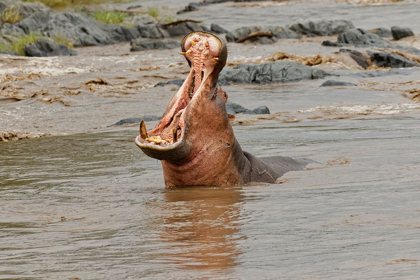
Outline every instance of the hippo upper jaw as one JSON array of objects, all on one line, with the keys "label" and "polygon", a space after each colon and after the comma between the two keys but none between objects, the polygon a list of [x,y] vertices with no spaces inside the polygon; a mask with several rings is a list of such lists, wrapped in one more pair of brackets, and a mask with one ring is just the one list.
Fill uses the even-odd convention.
[{"label": "hippo upper jaw", "polygon": [[189,160],[208,144],[204,130],[208,123],[207,113],[214,114],[226,113],[225,106],[227,95],[217,84],[218,75],[225,65],[227,56],[227,49],[224,43],[218,38],[211,34],[203,32],[193,32],[184,37],[181,44],[182,50],[181,54],[185,56],[191,68],[190,72],[184,83],[169,103],[161,120],[154,129],[147,131],[143,120],[140,126],[140,135],[136,137],[135,142],[147,156],[175,164],[179,164]]}]

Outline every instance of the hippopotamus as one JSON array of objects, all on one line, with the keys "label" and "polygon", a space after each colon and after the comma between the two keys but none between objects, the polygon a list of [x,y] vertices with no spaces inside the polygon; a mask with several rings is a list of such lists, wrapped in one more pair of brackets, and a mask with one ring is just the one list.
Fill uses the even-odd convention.
[{"label": "hippopotamus", "polygon": [[201,185],[226,186],[242,185],[255,182],[275,183],[277,178],[289,171],[304,170],[308,160],[297,160],[286,157],[278,156],[258,158],[242,150],[234,134],[229,115],[226,110],[227,94],[217,83],[219,74],[224,67],[226,63],[228,53],[226,44],[215,35],[205,32],[192,32],[185,36],[181,42],[181,53],[186,59],[191,68],[189,74],[180,88],[170,101],[160,121],[154,129],[147,131],[145,122],[141,120],[139,136],[134,140],[136,144],[147,156],[160,160],[162,165],[164,179],[166,187]]}]

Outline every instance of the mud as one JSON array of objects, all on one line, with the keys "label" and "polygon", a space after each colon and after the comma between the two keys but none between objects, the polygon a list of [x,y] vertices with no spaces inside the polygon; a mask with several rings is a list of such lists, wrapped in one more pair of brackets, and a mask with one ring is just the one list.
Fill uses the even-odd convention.
[{"label": "mud", "polygon": [[[101,47],[78,48],[77,57],[26,58],[0,55],[0,279],[277,279],[280,275],[286,279],[416,279],[420,277],[418,239],[420,229],[418,140],[420,136],[419,69],[364,69],[338,48],[320,46],[323,40],[336,40],[336,36],[295,39],[280,39],[271,45],[229,44],[229,64],[266,63],[278,51],[303,60],[318,56],[335,59],[311,66],[333,74],[325,79],[300,81],[295,83],[233,84],[223,87],[231,101],[250,109],[267,105],[271,115],[236,115],[233,121],[235,134],[243,149],[257,156],[281,155],[296,158],[310,158],[316,162],[305,171],[288,173],[275,184],[250,185],[233,188],[201,187],[165,189],[160,163],[145,156],[133,143],[138,127],[111,126],[122,119],[161,115],[178,86],[155,87],[156,83],[185,78],[189,68],[184,59],[173,50],[150,50],[130,53],[130,43]],[[354,26],[368,30],[380,27],[407,26],[419,35],[420,23],[416,12],[417,3],[411,1],[391,2],[333,3],[329,1],[226,3],[207,6],[186,15],[190,18],[218,24],[228,30],[260,22],[265,25],[287,25],[301,19],[334,17],[353,21]],[[168,10],[178,11],[191,1],[135,1],[145,7],[166,4]],[[418,35],[400,40],[399,44],[418,48]],[[357,85],[320,87],[328,79]],[[124,9],[126,4],[115,4],[115,9]],[[152,128],[158,121],[148,121],[147,125]],[[403,52],[408,57],[419,59],[416,55]]]}]

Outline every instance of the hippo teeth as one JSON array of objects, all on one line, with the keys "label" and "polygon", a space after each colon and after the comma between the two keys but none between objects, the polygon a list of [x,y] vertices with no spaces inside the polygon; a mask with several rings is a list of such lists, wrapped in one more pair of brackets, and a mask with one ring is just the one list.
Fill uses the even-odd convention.
[{"label": "hippo teeth", "polygon": [[145,122],[144,121],[143,119],[140,124],[140,129],[139,127],[140,133],[141,138],[145,139],[148,138],[148,135]]},{"label": "hippo teeth", "polygon": [[178,136],[177,134],[178,128],[174,128],[173,131],[173,143],[176,143],[178,139],[177,140]]},{"label": "hippo teeth", "polygon": [[144,121],[140,122],[140,135],[138,138],[138,142],[141,148],[148,148],[155,149],[159,147],[165,147],[170,149],[172,145],[178,147],[183,138],[185,114],[187,108],[193,100],[203,92],[202,85],[213,71],[217,65],[221,65],[224,61],[225,57],[221,51],[223,44],[218,38],[208,33],[202,32],[193,32],[184,37],[181,43],[181,50],[180,55],[184,55],[191,67],[190,73],[184,83],[174,97],[163,116],[161,120],[154,129],[147,131]]}]

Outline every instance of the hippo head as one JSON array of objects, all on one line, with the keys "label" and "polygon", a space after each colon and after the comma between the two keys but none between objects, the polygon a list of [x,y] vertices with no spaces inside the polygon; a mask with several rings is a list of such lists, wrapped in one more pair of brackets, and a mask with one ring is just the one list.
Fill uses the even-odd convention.
[{"label": "hippo head", "polygon": [[225,65],[227,58],[227,46],[217,37],[207,32],[192,32],[184,37],[181,43],[182,52],[180,54],[185,56],[191,68],[190,73],[179,90],[171,100],[161,120],[154,129],[148,131],[143,120],[140,125],[140,134],[135,140],[136,145],[148,156],[162,161],[165,180],[167,186],[177,185],[206,184],[207,182],[205,178],[214,176],[216,168],[222,168],[231,154],[231,148],[236,142],[226,109],[227,94],[217,85],[218,75]]}]

